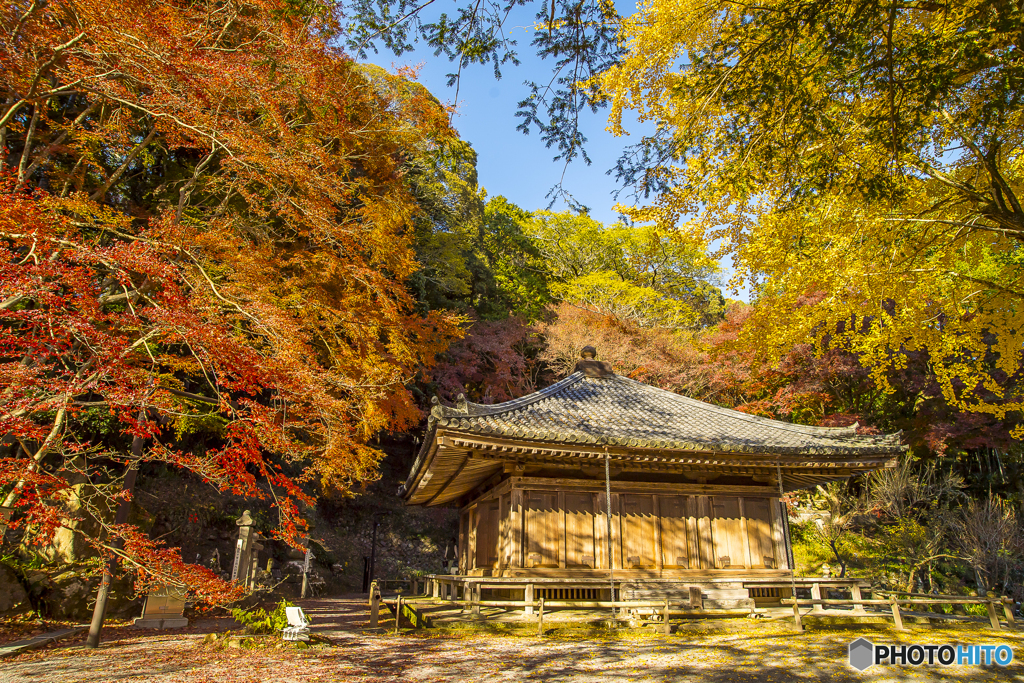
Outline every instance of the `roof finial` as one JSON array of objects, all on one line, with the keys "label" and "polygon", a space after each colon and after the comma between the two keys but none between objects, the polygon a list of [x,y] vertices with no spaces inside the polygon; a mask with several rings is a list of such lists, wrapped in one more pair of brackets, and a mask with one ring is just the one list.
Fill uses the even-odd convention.
[{"label": "roof finial", "polygon": [[614,372],[610,363],[596,360],[597,351],[595,347],[591,345],[586,345],[581,351],[582,360],[578,361],[575,367],[575,372],[582,372],[586,377],[601,378],[606,378],[614,376]]}]

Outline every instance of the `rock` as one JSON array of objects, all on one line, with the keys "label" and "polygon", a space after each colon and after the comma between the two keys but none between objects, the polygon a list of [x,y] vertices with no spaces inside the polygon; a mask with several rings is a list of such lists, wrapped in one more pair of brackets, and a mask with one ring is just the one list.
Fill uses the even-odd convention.
[{"label": "rock", "polygon": [[68,570],[50,578],[50,588],[41,596],[46,608],[46,614],[55,618],[81,619],[88,615],[88,603],[91,595],[89,579],[77,572]]},{"label": "rock", "polygon": [[0,614],[12,613],[29,610],[31,606],[28,599],[28,593],[15,572],[6,565],[0,564]]}]

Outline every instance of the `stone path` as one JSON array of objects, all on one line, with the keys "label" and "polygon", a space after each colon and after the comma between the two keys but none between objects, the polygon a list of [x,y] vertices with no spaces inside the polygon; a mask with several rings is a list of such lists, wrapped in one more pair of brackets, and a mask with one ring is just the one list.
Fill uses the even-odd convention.
[{"label": "stone path", "polygon": [[30,638],[5,644],[0,647],[0,659],[17,655],[32,650],[38,649],[75,635],[87,630],[86,626],[60,630],[35,636]]}]

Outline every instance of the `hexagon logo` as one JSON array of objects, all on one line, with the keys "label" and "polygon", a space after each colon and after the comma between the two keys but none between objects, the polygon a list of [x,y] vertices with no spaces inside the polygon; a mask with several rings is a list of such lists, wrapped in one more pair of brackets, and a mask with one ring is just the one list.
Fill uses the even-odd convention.
[{"label": "hexagon logo", "polygon": [[862,637],[854,641],[849,644],[849,664],[858,670],[862,672],[874,664],[874,644]]}]

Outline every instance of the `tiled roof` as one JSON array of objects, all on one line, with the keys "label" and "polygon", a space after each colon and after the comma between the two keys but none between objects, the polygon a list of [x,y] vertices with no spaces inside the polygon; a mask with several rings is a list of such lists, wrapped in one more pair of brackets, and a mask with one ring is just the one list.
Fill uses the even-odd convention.
[{"label": "tiled roof", "polygon": [[456,407],[433,405],[429,426],[506,438],[573,444],[604,444],[630,447],[724,452],[839,455],[863,455],[903,451],[899,434],[874,436],[856,434],[856,427],[827,428],[796,425],[723,408],[685,397],[616,375],[597,378],[577,372],[558,383],[522,398],[494,405],[483,405],[460,401]]}]

